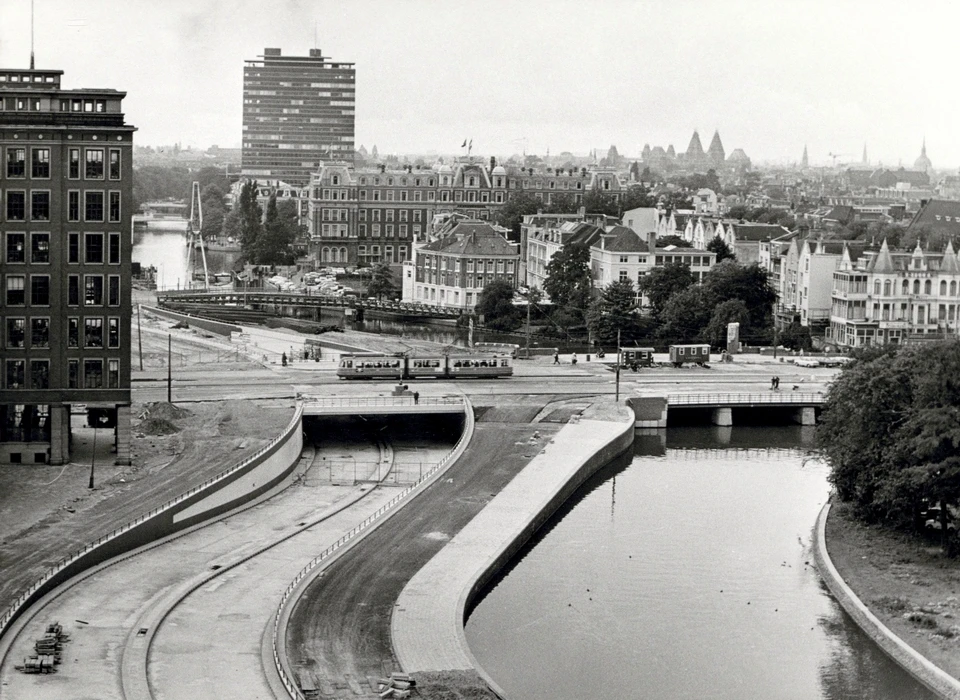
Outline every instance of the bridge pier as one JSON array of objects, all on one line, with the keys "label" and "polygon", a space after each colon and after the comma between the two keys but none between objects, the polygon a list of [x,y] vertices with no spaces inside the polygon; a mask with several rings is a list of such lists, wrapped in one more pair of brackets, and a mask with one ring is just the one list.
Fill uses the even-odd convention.
[{"label": "bridge pier", "polygon": [[728,407],[716,408],[711,410],[711,421],[713,425],[720,426],[733,426],[732,408]]},{"label": "bridge pier", "polygon": [[793,416],[793,420],[797,423],[803,426],[812,426],[816,425],[816,414],[815,407],[810,406],[795,409]]}]

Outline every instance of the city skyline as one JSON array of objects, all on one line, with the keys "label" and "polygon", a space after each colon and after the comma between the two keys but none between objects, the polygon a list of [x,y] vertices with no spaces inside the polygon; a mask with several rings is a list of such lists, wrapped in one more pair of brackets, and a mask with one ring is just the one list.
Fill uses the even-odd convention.
[{"label": "city skyline", "polygon": [[[960,163],[960,142],[950,136],[958,98],[943,85],[940,68],[951,61],[949,23],[930,20],[951,10],[945,3],[929,2],[904,7],[884,2],[770,4],[750,0],[714,5],[609,0],[593,5],[570,2],[458,2],[370,0],[348,4],[292,0],[272,5],[268,16],[256,2],[216,0],[149,2],[37,0],[35,30],[37,68],[68,68],[66,87],[106,84],[128,91],[127,116],[139,127],[138,144],[239,147],[241,139],[243,61],[268,46],[281,47],[286,55],[306,55],[315,43],[325,54],[357,66],[356,144],[383,153],[456,152],[464,139],[472,139],[477,154],[588,152],[615,144],[622,155],[636,158],[646,143],[685,149],[694,128],[705,141],[718,129],[728,152],[741,147],[754,161],[799,162],[805,145],[812,165],[859,161],[865,143],[873,163],[911,167],[924,139],[935,169]],[[12,0],[0,6],[0,66],[29,67],[30,1]],[[922,52],[904,37],[924,35]]]}]

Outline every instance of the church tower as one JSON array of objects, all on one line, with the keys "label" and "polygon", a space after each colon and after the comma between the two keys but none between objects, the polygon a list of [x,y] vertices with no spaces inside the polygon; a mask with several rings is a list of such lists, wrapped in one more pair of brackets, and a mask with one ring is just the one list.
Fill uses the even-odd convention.
[{"label": "church tower", "polygon": [[926,152],[925,139],[924,137],[920,158],[919,156],[914,163],[914,168],[921,170],[929,174],[932,169],[932,162],[928,157]]},{"label": "church tower", "polygon": [[718,130],[716,129],[707,152],[711,165],[715,169],[719,169],[723,167],[726,158],[724,148],[720,139]]},{"label": "church tower", "polygon": [[808,152],[806,144],[805,144],[801,161],[801,168],[806,170],[809,166],[808,157]]}]

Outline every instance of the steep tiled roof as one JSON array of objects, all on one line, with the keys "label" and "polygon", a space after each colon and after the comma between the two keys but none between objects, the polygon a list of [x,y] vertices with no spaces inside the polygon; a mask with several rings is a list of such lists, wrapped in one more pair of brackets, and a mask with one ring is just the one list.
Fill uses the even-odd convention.
[{"label": "steep tiled roof", "polygon": [[[649,249],[645,241],[641,240],[640,236],[631,229],[624,226],[612,226],[603,236],[603,241],[602,246],[605,251],[622,253],[643,252],[649,252]],[[600,249],[601,243],[599,240],[591,246]]]},{"label": "steep tiled roof", "polygon": [[932,199],[915,214],[908,227],[909,228],[920,225],[928,226],[934,232],[947,234],[952,237],[960,236],[960,201]]},{"label": "steep tiled roof", "polygon": [[464,255],[490,255],[513,256],[518,254],[515,246],[494,230],[489,224],[475,221],[467,221],[458,224],[447,236],[425,245],[422,250],[427,251]]},{"label": "steep tiled roof", "polygon": [[736,240],[745,241],[763,241],[779,237],[790,232],[782,226],[774,224],[742,223],[731,222],[729,225],[733,228]]}]

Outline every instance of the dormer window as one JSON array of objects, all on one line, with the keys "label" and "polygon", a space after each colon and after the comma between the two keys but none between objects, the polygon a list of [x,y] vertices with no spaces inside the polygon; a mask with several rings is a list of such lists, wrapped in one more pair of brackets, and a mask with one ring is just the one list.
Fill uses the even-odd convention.
[{"label": "dormer window", "polygon": [[340,179],[339,175],[333,175],[332,178],[332,185],[339,185],[340,183]]}]

